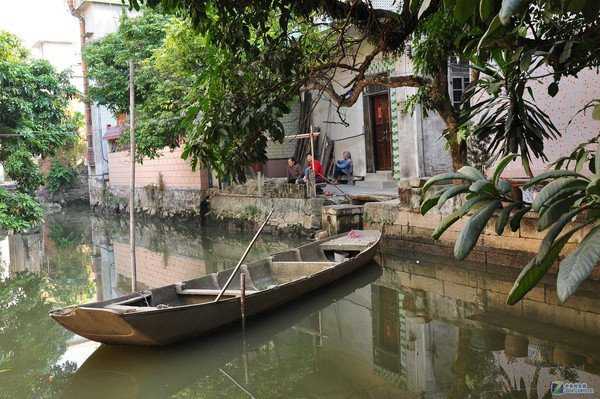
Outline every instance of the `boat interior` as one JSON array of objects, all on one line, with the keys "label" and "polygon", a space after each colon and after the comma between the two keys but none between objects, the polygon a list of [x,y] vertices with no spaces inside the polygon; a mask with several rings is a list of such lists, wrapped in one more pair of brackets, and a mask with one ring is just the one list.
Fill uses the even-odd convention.
[{"label": "boat interior", "polygon": [[[342,236],[323,241],[315,242],[275,254],[267,258],[242,265],[236,274],[222,297],[223,299],[241,296],[240,279],[240,273],[245,274],[245,295],[251,295],[291,281],[305,278],[353,258],[370,245],[373,240],[365,241],[349,239]],[[126,297],[83,306],[90,307],[100,307],[110,309],[122,313],[141,312],[187,305],[207,303],[214,301],[231,274],[232,269],[209,274],[196,279],[132,294]]]}]

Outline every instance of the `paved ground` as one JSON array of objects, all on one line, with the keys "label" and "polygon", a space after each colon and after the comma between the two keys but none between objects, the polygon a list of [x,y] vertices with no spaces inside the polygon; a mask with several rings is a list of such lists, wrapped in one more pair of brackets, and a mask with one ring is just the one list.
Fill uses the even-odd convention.
[{"label": "paved ground", "polygon": [[398,196],[398,188],[390,188],[378,189],[367,187],[363,187],[356,185],[349,185],[343,184],[339,185],[339,190],[336,186],[328,184],[324,189],[325,192],[331,192],[335,196],[343,196],[345,192],[347,195],[354,196],[379,196],[392,197],[394,198]]}]

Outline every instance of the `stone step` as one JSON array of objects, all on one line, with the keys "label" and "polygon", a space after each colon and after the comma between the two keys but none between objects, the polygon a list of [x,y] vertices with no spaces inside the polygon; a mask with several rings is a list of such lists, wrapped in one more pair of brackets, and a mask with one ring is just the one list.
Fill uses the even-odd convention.
[{"label": "stone step", "polygon": [[395,181],[380,180],[378,181],[370,181],[364,180],[366,181],[359,181],[355,182],[356,187],[367,189],[394,189],[398,187],[398,183]]},{"label": "stone step", "polygon": [[378,171],[374,173],[367,173],[364,180],[368,182],[369,181],[394,181],[393,175],[393,171]]}]

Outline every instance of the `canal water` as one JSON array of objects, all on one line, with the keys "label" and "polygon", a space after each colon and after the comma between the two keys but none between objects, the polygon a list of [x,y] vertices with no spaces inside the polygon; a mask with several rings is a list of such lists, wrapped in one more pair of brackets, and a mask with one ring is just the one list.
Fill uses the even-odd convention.
[{"label": "canal water", "polygon": [[[69,209],[67,213],[52,215],[39,230],[26,234],[0,237],[0,398],[358,398],[541,398],[573,388],[600,391],[600,298],[597,283],[591,282],[573,300],[561,307],[555,302],[552,281],[545,282],[526,301],[512,308],[502,304],[517,270],[457,262],[409,251],[410,246],[388,242],[374,264],[330,287],[271,314],[250,321],[244,334],[238,325],[214,336],[167,348],[132,348],[103,346],[66,332],[46,315],[50,309],[71,304],[108,299],[129,292],[130,283],[128,229],[125,219],[94,216],[84,209]],[[164,285],[230,267],[242,253],[252,233],[230,232],[219,226],[201,226],[185,223],[140,222],[137,226],[138,281],[141,288]],[[256,258],[299,244],[299,240],[263,235],[250,257]],[[564,396],[568,398],[600,397],[590,393]]]}]

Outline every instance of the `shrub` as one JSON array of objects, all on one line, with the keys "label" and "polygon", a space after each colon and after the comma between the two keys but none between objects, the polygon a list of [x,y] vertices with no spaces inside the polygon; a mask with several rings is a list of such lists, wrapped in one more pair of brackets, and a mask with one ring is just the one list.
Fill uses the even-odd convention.
[{"label": "shrub", "polygon": [[35,200],[30,196],[26,194],[18,192],[13,192],[0,188],[0,228],[8,230],[19,231],[26,230],[34,226],[42,220],[43,214],[43,210]]},{"label": "shrub", "polygon": [[76,180],[77,174],[74,168],[70,166],[64,165],[58,161],[54,160],[52,163],[47,179],[47,183],[46,188],[52,193],[56,193],[72,186]]}]

